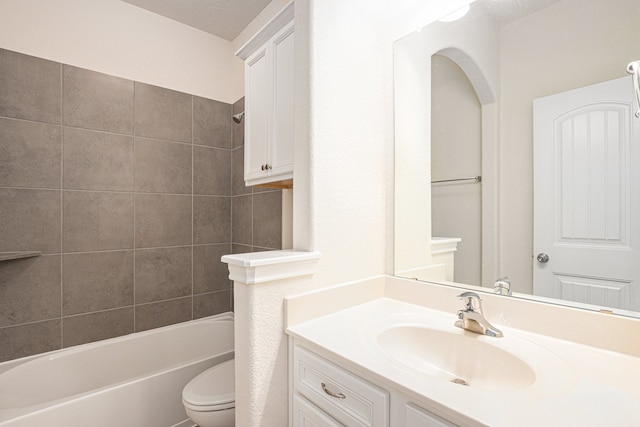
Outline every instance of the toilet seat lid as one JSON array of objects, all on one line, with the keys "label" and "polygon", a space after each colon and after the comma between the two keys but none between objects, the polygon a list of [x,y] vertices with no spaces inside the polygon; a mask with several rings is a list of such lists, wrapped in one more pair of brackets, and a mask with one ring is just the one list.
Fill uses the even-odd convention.
[{"label": "toilet seat lid", "polygon": [[186,385],[183,391],[183,401],[191,406],[227,406],[235,401],[235,367],[234,358],[208,369],[197,376]]}]

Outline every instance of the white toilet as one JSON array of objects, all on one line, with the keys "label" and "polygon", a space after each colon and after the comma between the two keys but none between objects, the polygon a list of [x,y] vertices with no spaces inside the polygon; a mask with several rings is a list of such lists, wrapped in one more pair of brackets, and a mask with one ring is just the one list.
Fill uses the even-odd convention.
[{"label": "white toilet", "polygon": [[200,427],[234,427],[235,423],[235,368],[234,359],[227,361],[214,366],[203,372],[190,381],[183,390],[182,399],[188,417]]}]

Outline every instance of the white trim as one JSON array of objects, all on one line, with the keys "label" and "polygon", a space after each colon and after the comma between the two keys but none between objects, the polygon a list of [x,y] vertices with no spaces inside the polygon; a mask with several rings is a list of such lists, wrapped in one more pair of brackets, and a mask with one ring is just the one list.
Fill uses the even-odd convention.
[{"label": "white trim", "polygon": [[258,252],[230,255],[226,255],[221,258],[221,261],[228,264],[229,270],[229,278],[234,281],[250,285],[294,278],[302,276],[314,274],[317,269],[317,264],[321,254],[318,252],[308,252],[288,250]]},{"label": "white trim", "polygon": [[441,254],[446,253],[453,252],[457,251],[457,244],[463,239],[459,238],[452,238],[436,237],[432,237],[431,246],[431,254]]}]

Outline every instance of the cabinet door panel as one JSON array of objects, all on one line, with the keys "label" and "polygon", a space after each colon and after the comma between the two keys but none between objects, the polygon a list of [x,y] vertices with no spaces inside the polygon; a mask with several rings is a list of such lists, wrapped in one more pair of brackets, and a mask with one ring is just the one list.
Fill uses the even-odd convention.
[{"label": "cabinet door panel", "polygon": [[245,100],[245,139],[250,146],[245,147],[245,180],[262,177],[266,174],[263,167],[268,157],[267,145],[269,132],[269,115],[272,109],[269,102],[271,98],[269,81],[269,66],[266,46],[247,60],[245,70],[246,75],[245,80],[246,90],[249,95]]},{"label": "cabinet door panel", "polygon": [[274,75],[274,103],[273,107],[274,116],[272,134],[272,141],[270,154],[271,174],[276,175],[293,171],[294,133],[294,31],[293,23],[286,27],[274,38],[272,48],[274,63],[273,67]]},{"label": "cabinet door panel", "polygon": [[319,409],[298,395],[294,395],[293,400],[293,414],[294,418],[293,423],[293,427],[344,427]]}]

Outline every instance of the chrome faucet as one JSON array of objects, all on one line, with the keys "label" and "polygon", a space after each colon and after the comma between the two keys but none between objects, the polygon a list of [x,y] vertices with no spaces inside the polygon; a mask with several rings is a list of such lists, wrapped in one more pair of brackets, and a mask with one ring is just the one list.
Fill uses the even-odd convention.
[{"label": "chrome faucet", "polygon": [[494,293],[502,295],[512,296],[511,285],[511,284],[510,280],[508,276],[498,278],[494,284]]},{"label": "chrome faucet", "polygon": [[484,316],[482,310],[481,301],[482,301],[478,294],[471,292],[465,292],[457,296],[458,298],[464,301],[465,308],[457,312],[458,319],[454,324],[454,326],[476,333],[494,337],[503,337],[503,333],[492,325],[490,323]]}]

